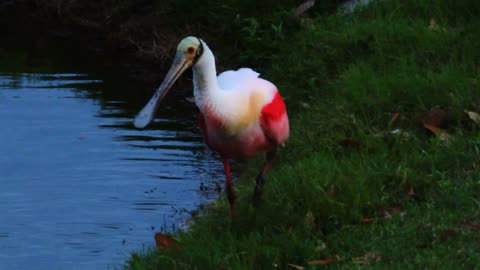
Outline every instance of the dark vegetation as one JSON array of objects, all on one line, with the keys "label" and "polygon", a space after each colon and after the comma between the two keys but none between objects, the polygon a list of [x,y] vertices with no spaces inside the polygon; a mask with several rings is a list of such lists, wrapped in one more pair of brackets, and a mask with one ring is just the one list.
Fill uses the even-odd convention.
[{"label": "dark vegetation", "polygon": [[[26,5],[38,15],[94,32],[105,47],[121,55],[132,55],[148,69],[160,65],[166,67],[178,40],[188,34],[202,36],[214,48],[221,70],[246,66],[252,67],[277,85],[286,100],[291,121],[292,133],[288,145],[281,150],[276,165],[267,177],[263,205],[255,210],[250,204],[256,166],[248,166],[238,183],[238,221],[231,223],[225,198],[220,199],[194,219],[190,230],[176,233],[160,250],[154,249],[133,254],[126,267],[130,269],[319,269],[326,266],[331,268],[474,269],[480,265],[480,178],[479,170],[480,118],[473,112],[480,112],[480,2],[473,0],[378,0],[348,16],[336,10],[337,1],[320,1],[300,19],[292,16],[298,1],[209,1],[101,1],[89,4],[79,1],[48,1],[36,0]],[[252,165],[261,162],[261,158],[251,161]]]}]

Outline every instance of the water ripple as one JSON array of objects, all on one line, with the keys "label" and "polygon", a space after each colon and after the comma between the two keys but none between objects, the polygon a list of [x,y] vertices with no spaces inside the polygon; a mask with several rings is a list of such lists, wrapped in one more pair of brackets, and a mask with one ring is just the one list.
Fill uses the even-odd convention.
[{"label": "water ripple", "polygon": [[[27,269],[34,265],[39,269],[103,269],[123,262],[131,252],[154,244],[152,228],[177,228],[182,226],[181,219],[201,203],[211,199],[199,190],[201,183],[223,179],[221,162],[217,161],[204,146],[196,125],[195,117],[180,104],[172,104],[166,107],[148,130],[136,130],[132,124],[132,119],[142,105],[131,101],[131,97],[118,91],[118,85],[112,86],[87,74],[63,73],[50,74],[0,73],[0,121],[2,125],[0,152],[9,154],[0,156],[1,185],[0,194],[0,211],[2,218],[0,225],[0,260],[6,269]],[[83,266],[72,265],[72,262],[85,262]],[[174,209],[186,209],[189,211],[178,211]]]}]

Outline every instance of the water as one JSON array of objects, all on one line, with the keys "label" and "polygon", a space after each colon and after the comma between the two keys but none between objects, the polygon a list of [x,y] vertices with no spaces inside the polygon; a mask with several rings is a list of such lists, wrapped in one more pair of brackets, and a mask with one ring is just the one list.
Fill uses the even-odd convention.
[{"label": "water", "polygon": [[341,2],[340,7],[344,9],[346,14],[353,13],[357,7],[365,6],[369,4],[372,0],[345,0]]},{"label": "water", "polygon": [[[154,232],[170,230],[180,226],[188,215],[184,210],[193,210],[216,195],[200,192],[200,185],[223,179],[221,164],[204,145],[197,129],[194,105],[182,99],[170,98],[161,110],[160,117],[150,129],[141,131],[133,128],[131,119],[149,97],[149,92],[139,90],[140,85],[113,77],[104,77],[88,72],[71,72],[76,68],[54,68],[42,61],[33,61],[20,52],[7,54],[17,60],[15,65],[1,64],[0,72],[0,269],[119,269],[132,252],[154,246]],[[48,56],[38,58],[48,62],[55,61]]]}]

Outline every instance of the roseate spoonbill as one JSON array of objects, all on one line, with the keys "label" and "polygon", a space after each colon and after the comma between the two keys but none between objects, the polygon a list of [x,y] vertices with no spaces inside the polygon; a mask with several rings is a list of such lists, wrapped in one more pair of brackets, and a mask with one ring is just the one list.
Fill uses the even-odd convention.
[{"label": "roseate spoonbill", "polygon": [[253,205],[258,206],[262,194],[264,183],[264,178],[272,163],[278,145],[282,144],[289,138],[289,124],[285,104],[276,87],[269,81],[259,78],[259,74],[249,68],[241,68],[236,71],[226,71],[217,76],[214,55],[205,42],[198,37],[186,37],[179,43],[173,63],[165,78],[151,99],[138,114],[134,121],[135,128],[143,129],[152,121],[161,101],[176,80],[188,67],[192,67],[195,103],[199,110],[199,126],[205,142],[211,149],[219,153],[222,159],[226,176],[226,191],[230,206],[232,218],[235,218],[235,198],[230,171],[229,159],[245,158],[262,153],[266,153],[266,160],[256,179],[253,200]]}]

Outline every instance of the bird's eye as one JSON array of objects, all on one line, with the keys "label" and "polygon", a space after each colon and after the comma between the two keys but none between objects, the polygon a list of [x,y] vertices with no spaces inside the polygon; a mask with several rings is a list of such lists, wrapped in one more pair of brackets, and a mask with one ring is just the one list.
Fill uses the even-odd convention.
[{"label": "bird's eye", "polygon": [[187,49],[187,53],[189,54],[193,54],[195,52],[195,48],[194,47],[190,47]]}]

